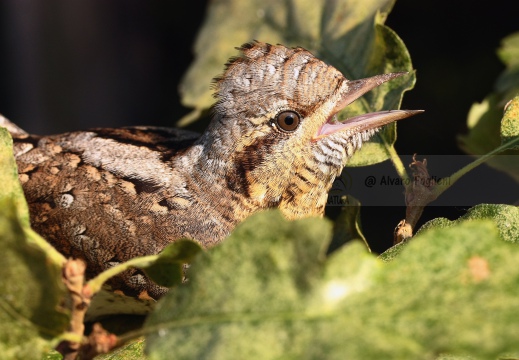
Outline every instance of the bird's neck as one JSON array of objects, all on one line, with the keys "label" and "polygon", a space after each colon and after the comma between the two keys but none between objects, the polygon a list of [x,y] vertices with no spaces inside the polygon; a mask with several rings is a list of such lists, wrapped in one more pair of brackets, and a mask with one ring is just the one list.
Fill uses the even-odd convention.
[{"label": "bird's neck", "polygon": [[192,174],[200,188],[204,192],[208,199],[212,199],[212,205],[222,203],[221,199],[225,199],[226,212],[233,214],[233,218],[240,222],[255,211],[270,208],[280,208],[286,217],[290,219],[312,216],[319,216],[323,214],[329,190],[335,177],[340,171],[337,167],[342,168],[340,162],[332,169],[320,164],[318,160],[305,157],[300,165],[285,163],[282,158],[256,161],[255,167],[251,169],[251,161],[259,154],[242,151],[236,147],[240,140],[232,137],[232,129],[215,128],[207,130],[220,131],[215,133],[210,131],[204,133],[191,150],[193,169]]},{"label": "bird's neck", "polygon": [[[232,179],[236,178],[234,166],[232,159],[233,141],[227,136],[217,136],[213,133],[206,132],[181,156],[176,158],[172,167],[183,169],[182,174],[189,174],[184,179],[186,189],[191,193],[196,194],[189,211],[196,211],[195,216],[200,216],[205,225],[197,228],[203,229],[202,233],[193,233],[192,236],[198,240],[203,242],[205,246],[211,246],[212,242],[216,243],[226,236],[238,223],[259,209],[252,205],[246,195],[236,187]],[[209,237],[206,233],[211,233]]]}]

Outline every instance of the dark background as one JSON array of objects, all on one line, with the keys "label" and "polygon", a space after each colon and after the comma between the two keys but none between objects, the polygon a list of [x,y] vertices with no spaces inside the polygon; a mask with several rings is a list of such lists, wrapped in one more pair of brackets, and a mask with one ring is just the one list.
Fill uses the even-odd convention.
[{"label": "dark background", "polygon": [[[30,132],[45,134],[102,126],[106,127],[148,124],[170,126],[188,111],[180,105],[177,88],[180,79],[192,59],[192,46],[199,27],[204,17],[206,1],[198,0],[185,1],[97,0],[60,0],[44,1],[0,0],[0,112]],[[466,115],[472,103],[481,100],[490,92],[497,77],[504,67],[496,56],[496,51],[503,37],[519,30],[519,19],[516,12],[510,8],[510,1],[500,0],[489,2],[399,0],[396,4],[386,24],[396,31],[406,44],[417,70],[417,86],[405,95],[402,108],[425,109],[427,113],[399,123],[399,138],[396,147],[400,154],[447,155],[462,154],[457,145],[456,135],[466,132]],[[484,202],[514,202],[517,198],[517,185],[505,175],[486,168],[468,180],[464,179],[450,191],[471,191]],[[405,216],[405,207],[363,207],[364,232],[376,251],[381,251],[390,245],[393,227]],[[457,204],[450,207],[431,206],[426,209],[422,222],[438,216],[457,218],[468,208]],[[500,188],[503,193],[485,198],[489,188]]]}]

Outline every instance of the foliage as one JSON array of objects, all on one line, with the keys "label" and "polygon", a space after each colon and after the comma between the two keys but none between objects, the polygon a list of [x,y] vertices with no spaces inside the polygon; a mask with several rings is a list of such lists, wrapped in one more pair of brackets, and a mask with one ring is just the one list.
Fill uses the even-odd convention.
[{"label": "foliage", "polygon": [[458,219],[453,221],[443,218],[436,218],[423,225],[419,233],[426,230],[426,229],[439,227],[443,228],[448,227],[467,220],[480,219],[489,219],[493,221],[497,227],[501,238],[506,241],[514,243],[519,242],[519,207],[515,206],[500,204],[481,204],[475,206],[467,211],[467,213]]},{"label": "foliage", "polygon": [[[469,154],[478,155],[483,155],[498,147],[501,143],[516,139],[518,134],[517,113],[517,106],[507,107],[504,120],[502,123],[503,111],[508,101],[519,93],[519,63],[517,55],[519,51],[519,33],[515,33],[504,38],[498,53],[501,59],[505,63],[506,68],[497,80],[494,92],[490,94],[480,103],[475,103],[469,111],[467,122],[469,133],[458,137],[460,147]],[[517,164],[518,149],[511,149],[488,161],[488,165],[505,172],[519,182],[519,168]]]},{"label": "foliage", "polygon": [[34,243],[34,235],[27,231],[29,225],[27,208],[19,182],[12,154],[12,142],[5,128],[0,128],[0,174],[4,190],[0,194],[0,251],[4,257],[0,269],[0,302],[0,353],[4,359],[39,359],[42,351],[51,349],[56,343],[56,337],[64,331],[68,322],[67,314],[60,305],[67,296],[61,281],[61,264]]},{"label": "foliage", "polygon": [[[164,359],[173,353],[180,359],[203,358],[253,358],[320,358],[387,359],[434,358],[444,352],[490,359],[517,349],[515,339],[519,329],[519,269],[514,265],[519,259],[519,247],[502,241],[495,225],[489,220],[462,221],[447,228],[433,227],[418,234],[397,258],[385,264],[368,253],[360,242],[345,246],[325,260],[323,246],[330,238],[330,225],[326,220],[312,219],[290,222],[283,220],[276,211],[253,216],[242,224],[224,244],[200,256],[192,267],[190,284],[168,294],[146,323],[150,359]],[[256,231],[271,226],[277,229],[275,236],[269,231]],[[517,236],[518,220],[512,216]]]},{"label": "foliage", "polygon": [[145,360],[146,358],[144,354],[144,338],[138,338],[138,339],[127,344],[115,350],[109,354],[104,355],[96,357],[96,360]]}]

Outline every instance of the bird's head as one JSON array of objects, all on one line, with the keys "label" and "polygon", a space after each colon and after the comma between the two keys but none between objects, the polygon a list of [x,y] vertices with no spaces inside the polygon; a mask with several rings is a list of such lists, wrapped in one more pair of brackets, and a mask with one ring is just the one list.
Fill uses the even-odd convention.
[{"label": "bird's head", "polygon": [[302,48],[288,48],[284,46],[253,42],[240,47],[241,56],[231,59],[223,75],[215,80],[217,102],[214,107],[213,119],[203,138],[210,143],[211,162],[226,163],[226,180],[229,187],[245,196],[259,208],[279,207],[289,219],[323,214],[328,192],[334,180],[353,153],[383,125],[411,116],[420,111],[399,110],[365,114],[339,122],[334,115],[368,91],[385,82],[403,74],[397,73],[380,75],[360,80],[348,80],[335,68],[326,64]]}]

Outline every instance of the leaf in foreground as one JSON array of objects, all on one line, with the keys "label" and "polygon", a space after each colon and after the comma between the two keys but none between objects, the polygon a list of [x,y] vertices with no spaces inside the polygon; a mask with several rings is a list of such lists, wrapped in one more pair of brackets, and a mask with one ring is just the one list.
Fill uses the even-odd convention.
[{"label": "leaf in foreground", "polygon": [[[2,186],[0,192],[0,252],[2,256],[2,265],[0,269],[0,326],[0,353],[2,358],[11,359],[41,359],[41,354],[54,345],[53,339],[63,332],[68,325],[68,317],[60,308],[66,293],[61,281],[61,262],[53,257],[55,250],[50,250],[51,255],[41,248],[50,247],[45,241],[28,229],[29,223],[28,209],[18,177],[17,170],[12,151],[12,139],[5,128],[0,127],[0,182]],[[46,244],[42,247],[37,245]]]},{"label": "leaf in foreground", "polygon": [[18,213],[18,217],[24,226],[29,226],[29,213],[27,203],[26,203],[22,188],[18,179],[18,173],[16,163],[13,154],[13,141],[7,129],[0,126],[0,184],[2,184],[0,188],[0,199],[8,198],[16,202],[16,208]]},{"label": "leaf in foreground", "polygon": [[110,354],[98,355],[95,360],[146,360],[147,358],[144,354],[144,338],[139,338],[109,353]]},{"label": "leaf in foreground", "polygon": [[[398,109],[403,93],[413,87],[415,78],[409,54],[402,40],[390,29],[383,24],[393,5],[394,0],[376,0],[361,2],[354,0],[327,1],[299,0],[284,2],[273,0],[217,0],[209,3],[206,19],[195,43],[195,59],[179,86],[183,105],[194,108],[194,112],[187,117],[193,120],[214,102],[209,84],[214,77],[222,73],[224,64],[232,56],[237,56],[235,47],[255,39],[268,43],[303,47],[325,62],[335,67],[349,79],[358,79],[378,74],[399,71],[410,71],[409,75],[392,81],[375,89],[364,97],[356,101],[338,115],[342,119],[363,113],[385,109]],[[349,161],[348,166],[357,166],[373,164],[387,159],[387,153],[380,139],[376,137]],[[389,125],[383,133],[389,144],[393,144],[396,138],[395,125]]]},{"label": "leaf in foreground", "polygon": [[336,251],[327,260],[323,256],[323,246],[331,236],[329,223],[321,219],[309,219],[292,222],[284,221],[278,212],[268,212],[254,216],[237,228],[227,241],[197,258],[191,269],[189,283],[168,294],[161,302],[146,324],[148,351],[151,359],[236,358],[262,359],[266,358],[387,359],[433,359],[442,354],[473,356],[477,358],[494,359],[500,354],[517,350],[517,335],[519,331],[519,249],[516,245],[502,241],[495,225],[491,221],[474,220],[462,222],[449,227],[425,231],[418,236],[391,263],[385,263],[369,254],[361,243],[353,243]]},{"label": "leaf in foreground", "polygon": [[[502,239],[514,243],[519,242],[519,207],[505,204],[480,204],[471,208],[462,216],[455,220],[450,220],[446,218],[436,218],[425,223],[416,233],[417,236],[427,230],[440,228],[447,228],[459,224],[468,220],[491,220],[496,226]],[[379,256],[384,261],[390,261],[399,255],[409,242],[403,242],[390,248]]]},{"label": "leaf in foreground", "polygon": [[430,221],[423,225],[421,229],[417,233],[417,235],[426,230],[434,228],[446,228],[467,220],[480,220],[485,219],[492,220],[497,227],[500,235],[503,240],[515,243],[519,242],[519,207],[511,205],[501,204],[481,204],[473,207],[468,210],[467,213],[458,219],[452,221],[445,218],[437,218]]},{"label": "leaf in foreground", "polygon": [[60,305],[66,295],[61,282],[61,269],[48,259],[40,249],[35,247],[26,240],[25,233],[18,219],[15,206],[12,201],[4,199],[0,203],[0,252],[3,258],[0,270],[0,278],[4,280],[0,281],[0,354],[7,359],[40,359],[43,353],[52,347],[54,338],[62,333],[68,327],[68,316],[60,310]]}]

